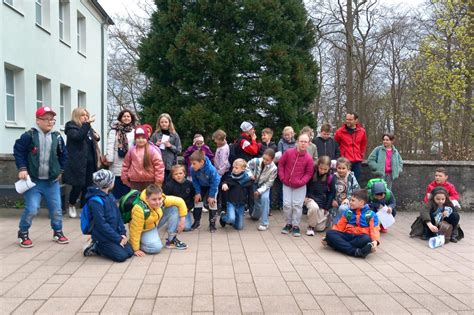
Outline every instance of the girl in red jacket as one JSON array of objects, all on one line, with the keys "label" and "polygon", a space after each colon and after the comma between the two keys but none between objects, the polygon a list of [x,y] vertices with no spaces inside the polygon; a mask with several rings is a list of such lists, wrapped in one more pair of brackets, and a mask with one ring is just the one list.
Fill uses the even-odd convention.
[{"label": "girl in red jacket", "polygon": [[162,185],[164,178],[164,164],[158,148],[149,144],[148,139],[148,134],[142,126],[138,126],[135,130],[135,146],[130,149],[124,159],[122,167],[121,178],[123,183],[133,189],[139,190],[143,190],[150,184]]},{"label": "girl in red jacket", "polygon": [[301,236],[299,225],[301,220],[303,203],[306,195],[306,184],[311,180],[314,171],[312,156],[306,151],[310,141],[308,134],[301,134],[298,139],[296,147],[287,150],[282,156],[279,161],[278,168],[278,175],[283,185],[283,210],[287,225],[282,229],[281,233],[286,234],[292,232],[293,236],[297,237]]}]

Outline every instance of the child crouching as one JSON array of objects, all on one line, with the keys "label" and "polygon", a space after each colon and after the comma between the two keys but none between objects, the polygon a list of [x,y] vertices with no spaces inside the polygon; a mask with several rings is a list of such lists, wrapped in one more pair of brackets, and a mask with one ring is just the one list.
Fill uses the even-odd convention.
[{"label": "child crouching", "polygon": [[371,210],[367,204],[368,200],[368,191],[360,189],[353,192],[350,199],[350,209],[346,210],[338,222],[327,233],[325,239],[323,239],[323,245],[328,245],[334,249],[347,255],[364,258],[371,252],[375,252],[378,245],[380,234],[377,228],[378,224],[378,219],[375,213]]}]

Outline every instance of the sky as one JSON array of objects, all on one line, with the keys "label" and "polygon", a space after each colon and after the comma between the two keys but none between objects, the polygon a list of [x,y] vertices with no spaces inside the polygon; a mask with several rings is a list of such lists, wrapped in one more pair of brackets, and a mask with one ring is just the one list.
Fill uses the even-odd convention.
[{"label": "sky", "polygon": [[[105,10],[112,18],[117,15],[122,16],[126,15],[127,10],[131,10],[132,12],[138,9],[136,3],[138,2],[135,0],[99,0],[99,2]],[[412,8],[416,7],[426,0],[379,0],[379,3],[386,5],[395,5],[400,6],[406,8]]]}]

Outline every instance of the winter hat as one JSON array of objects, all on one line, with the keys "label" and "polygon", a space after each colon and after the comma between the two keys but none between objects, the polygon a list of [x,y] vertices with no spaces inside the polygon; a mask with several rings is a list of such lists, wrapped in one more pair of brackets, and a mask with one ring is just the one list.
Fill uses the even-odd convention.
[{"label": "winter hat", "polygon": [[151,125],[147,124],[143,124],[142,126],[149,135],[153,133],[153,127]]},{"label": "winter hat", "polygon": [[52,113],[55,117],[56,114],[51,108],[46,106],[47,107],[41,107],[37,109],[36,114],[36,118],[38,118],[48,113]]},{"label": "winter hat", "polygon": [[374,195],[379,194],[386,193],[386,191],[384,183],[380,182],[375,182],[372,188],[372,192]]},{"label": "winter hat", "polygon": [[102,189],[106,188],[111,187],[115,179],[115,178],[114,174],[110,171],[108,170],[102,169],[98,171],[94,173],[93,172],[92,178],[93,176],[93,183],[98,187]]},{"label": "winter hat", "polygon": [[149,136],[144,126],[140,125],[141,126],[137,126],[135,130],[134,138],[137,139],[137,137],[145,137],[147,141],[149,138]]},{"label": "winter hat", "polygon": [[195,134],[193,138],[193,145],[196,145],[197,142],[204,142],[204,137],[200,134]]},{"label": "winter hat", "polygon": [[240,126],[240,127],[243,132],[247,132],[251,130],[251,129],[255,127],[254,126],[252,122],[248,121],[244,121]]}]

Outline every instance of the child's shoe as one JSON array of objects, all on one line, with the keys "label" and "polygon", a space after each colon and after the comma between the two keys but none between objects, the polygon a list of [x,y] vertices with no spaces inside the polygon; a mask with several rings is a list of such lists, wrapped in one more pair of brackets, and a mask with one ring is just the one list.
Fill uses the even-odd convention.
[{"label": "child's shoe", "polygon": [[208,211],[208,209],[204,207],[203,206],[202,211],[203,213],[207,213]]},{"label": "child's shoe", "polygon": [[313,236],[315,235],[314,228],[310,226],[308,226],[306,234],[308,236]]},{"label": "child's shoe", "polygon": [[91,241],[84,249],[83,251],[83,255],[86,257],[94,256],[97,255],[96,246],[97,243],[95,241]]},{"label": "child's shoe", "polygon": [[355,256],[358,257],[365,258],[371,251],[373,246],[371,242],[368,242],[364,247],[356,249]]},{"label": "child's shoe", "polygon": [[69,205],[68,210],[68,214],[70,218],[76,218],[77,216],[77,212],[75,206],[76,205]]},{"label": "child's shoe", "polygon": [[380,231],[382,233],[388,233],[388,229],[383,227],[384,226],[381,226]]},{"label": "child's shoe", "polygon": [[225,216],[225,211],[221,211],[220,214],[219,222],[221,226],[221,227],[225,228],[226,224],[226,223],[223,218],[224,214]]},{"label": "child's shoe", "polygon": [[266,231],[268,228],[268,226],[266,225],[260,225],[258,228],[259,231]]},{"label": "child's shoe", "polygon": [[213,233],[217,231],[215,224],[216,223],[210,223],[209,227],[210,233]]},{"label": "child's shoe", "polygon": [[192,224],[191,228],[191,232],[192,231],[196,230],[200,228],[200,221],[196,221]]},{"label": "child's shoe", "polygon": [[288,234],[290,233],[292,229],[292,225],[291,224],[287,224],[281,231],[282,234]]},{"label": "child's shoe", "polygon": [[300,237],[301,235],[300,228],[298,226],[294,226],[292,229],[292,235],[295,237]]},{"label": "child's shoe", "polygon": [[69,243],[69,241],[67,237],[65,237],[62,231],[54,231],[53,236],[53,240],[60,244],[65,244]]},{"label": "child's shoe", "polygon": [[30,240],[28,231],[24,232],[18,231],[18,239],[20,243],[20,247],[27,248],[33,247],[33,243],[31,239]]},{"label": "child's shoe", "polygon": [[166,241],[166,248],[171,249],[185,250],[189,246],[183,242],[177,239],[176,235],[171,241],[169,240]]}]

